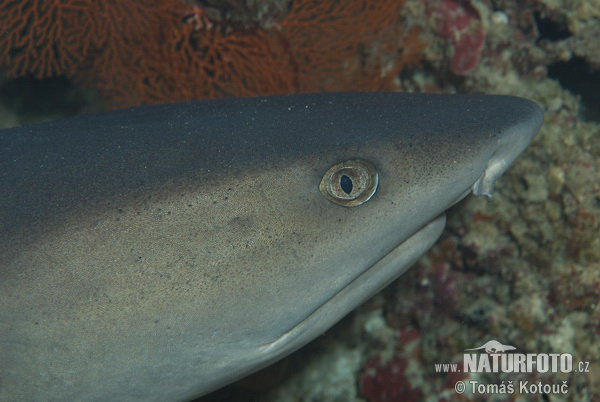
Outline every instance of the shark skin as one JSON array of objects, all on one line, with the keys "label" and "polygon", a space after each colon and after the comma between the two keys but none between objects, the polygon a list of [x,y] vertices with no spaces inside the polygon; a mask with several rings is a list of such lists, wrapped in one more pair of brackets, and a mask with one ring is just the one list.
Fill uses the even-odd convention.
[{"label": "shark skin", "polygon": [[[184,401],[207,393],[270,364],[306,344],[407,270],[436,240],[445,226],[444,211],[471,193],[491,197],[495,181],[528,145],[542,124],[543,112],[532,101],[508,96],[381,93],[333,93],[190,102],[126,109],[0,131],[0,400],[159,401]],[[341,195],[364,190],[359,181],[376,171],[373,193],[361,205],[343,206],[326,197],[319,186],[326,172],[338,163],[357,160],[368,162],[363,177],[345,170],[331,181]]]}]

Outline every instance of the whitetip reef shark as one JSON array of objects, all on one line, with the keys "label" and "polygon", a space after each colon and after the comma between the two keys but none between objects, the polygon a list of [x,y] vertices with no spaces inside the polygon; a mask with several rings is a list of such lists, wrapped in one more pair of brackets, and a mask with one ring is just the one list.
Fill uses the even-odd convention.
[{"label": "whitetip reef shark", "polygon": [[528,145],[544,121],[541,109],[529,100],[510,96],[383,93],[333,93],[187,102],[119,110],[0,131],[0,401],[184,401],[209,392],[276,361],[309,342],[407,270],[436,240],[445,226],[445,211],[470,193],[491,197],[496,180]]}]

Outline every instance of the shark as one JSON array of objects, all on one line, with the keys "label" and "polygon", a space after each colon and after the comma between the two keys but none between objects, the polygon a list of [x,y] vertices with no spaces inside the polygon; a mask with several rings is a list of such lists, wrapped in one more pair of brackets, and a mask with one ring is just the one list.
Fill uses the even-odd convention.
[{"label": "shark", "polygon": [[543,122],[543,111],[531,100],[509,96],[472,94],[322,93],[186,102],[131,108],[2,130],[0,134],[0,400],[91,401],[185,401],[207,393],[266,366],[308,343],[407,270],[439,237],[445,226],[445,211],[471,193],[491,198],[496,181],[532,140]]}]

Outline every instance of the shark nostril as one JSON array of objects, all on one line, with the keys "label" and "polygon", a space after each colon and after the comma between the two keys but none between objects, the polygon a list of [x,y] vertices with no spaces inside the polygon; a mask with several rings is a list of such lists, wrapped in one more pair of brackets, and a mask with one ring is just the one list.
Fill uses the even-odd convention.
[{"label": "shark nostril", "polygon": [[331,201],[339,205],[350,207],[361,205],[370,199],[377,189],[378,181],[378,175],[373,165],[367,161],[361,160],[351,160],[333,165],[324,175],[320,184],[320,190],[323,195]]}]

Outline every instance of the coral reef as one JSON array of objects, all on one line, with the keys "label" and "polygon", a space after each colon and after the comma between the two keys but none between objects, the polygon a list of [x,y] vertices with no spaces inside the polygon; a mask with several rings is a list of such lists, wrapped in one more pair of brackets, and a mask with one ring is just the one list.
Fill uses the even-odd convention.
[{"label": "coral reef", "polygon": [[437,32],[442,38],[450,40],[454,47],[453,56],[450,63],[450,68],[453,73],[460,75],[465,74],[473,70],[479,62],[481,52],[483,48],[485,37],[484,31],[479,13],[469,2],[460,2],[456,0],[444,0],[440,3],[434,2],[428,3],[430,7],[428,14],[432,16],[437,22]]},{"label": "coral reef", "polygon": [[200,8],[210,20],[225,26],[247,29],[258,27],[269,28],[279,21],[289,13],[292,3],[288,0],[190,0],[189,3],[194,4]]}]

